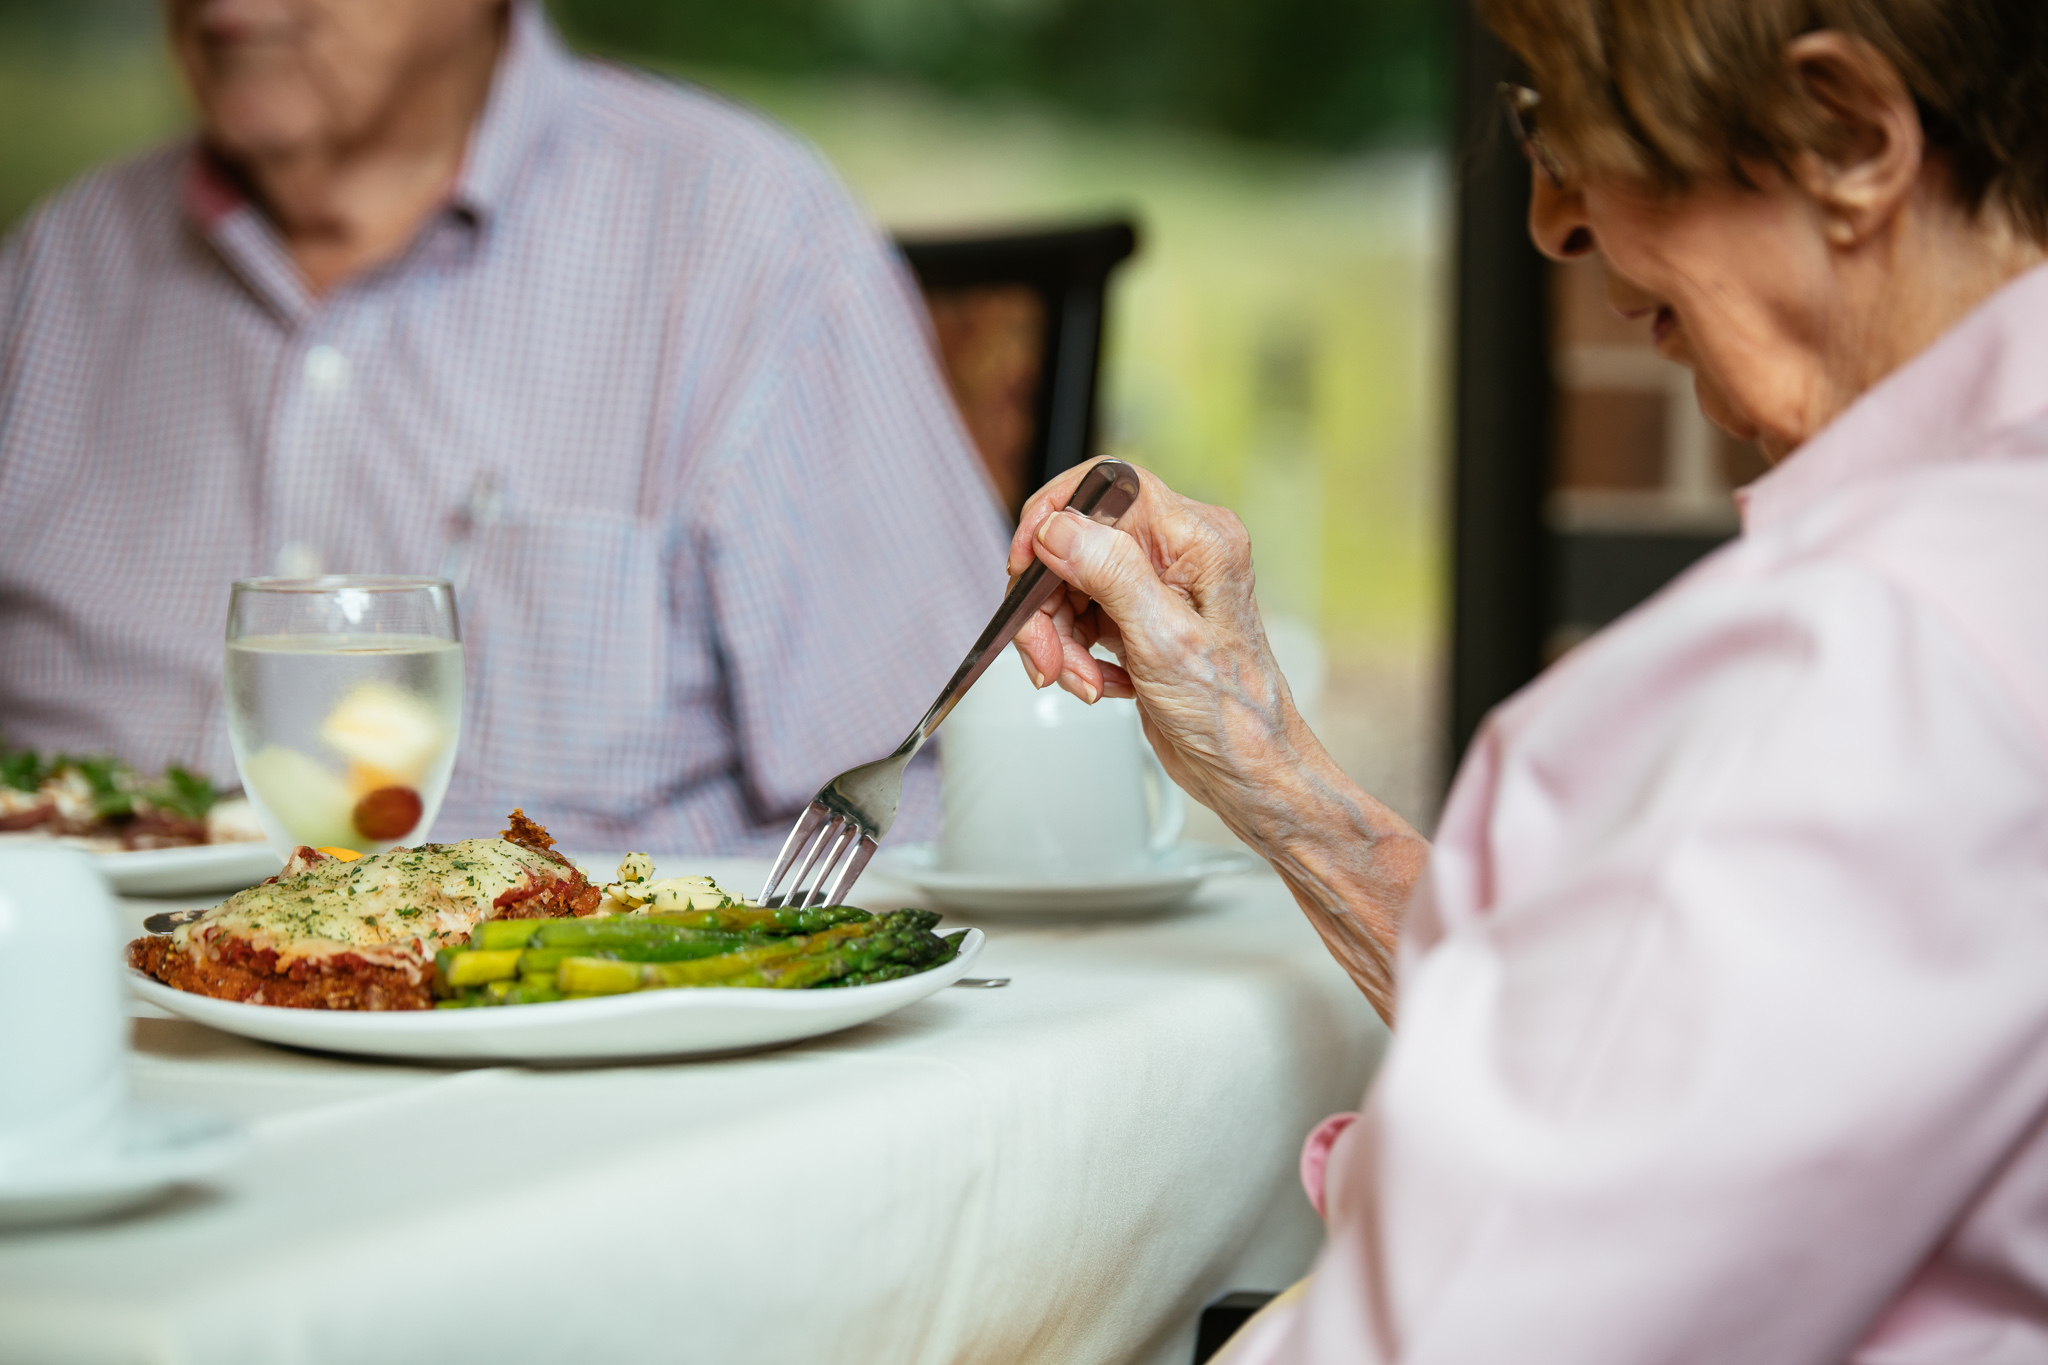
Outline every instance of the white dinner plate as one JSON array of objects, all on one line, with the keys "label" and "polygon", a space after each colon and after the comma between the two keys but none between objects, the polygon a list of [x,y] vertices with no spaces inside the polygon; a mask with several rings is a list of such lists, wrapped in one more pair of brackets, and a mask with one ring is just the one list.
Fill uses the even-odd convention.
[{"label": "white dinner plate", "polygon": [[112,1154],[87,1160],[40,1165],[0,1176],[0,1228],[17,1228],[99,1217],[152,1200],[177,1185],[205,1179],[225,1169],[246,1148],[246,1137],[240,1129],[215,1117],[150,1110],[132,1110],[124,1116],[120,1143]]},{"label": "white dinner plate", "polygon": [[1041,877],[956,871],[938,868],[936,844],[908,844],[882,850],[872,861],[873,870],[916,887],[939,910],[1016,918],[1135,917],[1167,912],[1188,899],[1208,876],[1251,871],[1261,864],[1249,854],[1208,845],[1180,842],[1145,866],[1121,875],[1085,878]]},{"label": "white dinner plate", "polygon": [[970,929],[953,961],[917,975],[872,985],[834,989],[685,988],[529,1005],[417,1011],[367,1012],[285,1008],[220,1000],[176,989],[130,969],[130,987],[147,1002],[195,1022],[258,1040],[320,1051],[427,1060],[554,1061],[690,1055],[755,1049],[839,1031],[905,1008],[964,976],[986,941],[980,929]]},{"label": "white dinner plate", "polygon": [[240,891],[278,873],[283,861],[266,842],[232,842],[159,849],[96,852],[93,860],[118,894],[167,896]]}]

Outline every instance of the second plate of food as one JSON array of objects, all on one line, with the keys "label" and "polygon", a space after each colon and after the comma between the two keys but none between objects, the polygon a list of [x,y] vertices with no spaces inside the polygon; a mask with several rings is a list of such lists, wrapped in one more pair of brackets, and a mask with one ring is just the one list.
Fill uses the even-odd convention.
[{"label": "second plate of food", "polygon": [[361,1012],[277,1007],[216,999],[173,988],[131,969],[130,987],[143,1000],[194,1022],[262,1041],[325,1052],[437,1061],[579,1061],[697,1055],[758,1049],[840,1031],[905,1008],[964,977],[985,943],[982,931],[970,928],[951,961],[916,975],[870,985],[828,989],[782,990],[735,987],[710,987],[643,991],[609,997],[474,1009]]}]

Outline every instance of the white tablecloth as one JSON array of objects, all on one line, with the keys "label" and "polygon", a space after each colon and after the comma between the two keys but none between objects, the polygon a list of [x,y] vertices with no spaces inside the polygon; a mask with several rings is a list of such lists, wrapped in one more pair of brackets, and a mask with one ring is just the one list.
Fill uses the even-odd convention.
[{"label": "white tablecloth", "polygon": [[[703,1062],[551,1069],[374,1064],[291,1053],[168,1019],[137,1018],[133,1079],[139,1104],[230,1113],[253,1131],[252,1157],[218,1185],[105,1224],[0,1236],[0,1361],[285,1365],[319,1362],[676,1362],[1158,1362],[1187,1362],[1199,1307],[1230,1288],[1279,1288],[1305,1271],[1321,1234],[1294,1177],[1299,1143],[1317,1118],[1358,1101],[1385,1036],[1367,1004],[1333,964],[1276,879],[1261,874],[1212,882],[1193,911],[1143,924],[1042,927],[994,924],[976,974],[1013,977],[1006,990],[953,989],[867,1027],[760,1055]],[[865,904],[916,903],[880,878],[867,879]],[[125,903],[133,919],[163,905]]]}]

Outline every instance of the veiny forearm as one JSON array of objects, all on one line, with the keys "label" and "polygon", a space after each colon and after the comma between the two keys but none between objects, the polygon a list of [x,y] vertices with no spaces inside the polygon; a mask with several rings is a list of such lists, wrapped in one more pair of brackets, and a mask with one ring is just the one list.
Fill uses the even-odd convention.
[{"label": "veiny forearm", "polygon": [[[1035,619],[1019,637],[1038,677],[1053,678],[1090,703],[1103,695],[1136,695],[1147,732],[1174,780],[1271,861],[1336,959],[1390,1024],[1394,1013],[1393,965],[1401,915],[1428,856],[1427,844],[1404,820],[1348,780],[1302,721],[1260,626],[1247,534],[1230,512],[1187,502],[1149,476],[1145,494],[1115,533],[1077,516],[1051,512],[1042,494],[1013,547],[1013,572],[1033,552],[1070,586],[1055,608]],[[1112,669],[1088,656],[1097,644],[1107,644],[1120,663]],[[1048,486],[1060,498],[1072,486]]]},{"label": "veiny forearm", "polygon": [[1429,843],[1395,812],[1364,792],[1341,771],[1296,715],[1255,763],[1221,815],[1232,830],[1269,860],[1333,955],[1391,1027],[1395,1019],[1394,961],[1403,909],[1428,860]]}]

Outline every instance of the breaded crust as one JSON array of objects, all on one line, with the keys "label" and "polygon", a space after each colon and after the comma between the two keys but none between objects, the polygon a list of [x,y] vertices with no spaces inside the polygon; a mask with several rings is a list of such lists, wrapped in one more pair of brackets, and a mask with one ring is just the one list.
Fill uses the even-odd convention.
[{"label": "breaded crust", "polygon": [[419,1010],[433,1007],[432,993],[424,974],[418,981],[405,969],[372,964],[352,953],[290,963],[280,972],[274,950],[253,951],[237,940],[223,943],[218,957],[196,957],[176,946],[168,936],[150,935],[131,942],[127,953],[130,966],[175,988],[220,999],[291,1008],[354,1010]]},{"label": "breaded crust", "polygon": [[508,819],[508,826],[498,837],[508,842],[564,863],[568,861],[555,851],[555,841],[545,828],[524,814],[523,808],[515,808]]},{"label": "breaded crust", "polygon": [[603,900],[603,892],[572,867],[560,882],[525,888],[516,888],[500,894],[493,903],[492,919],[527,919],[591,915],[599,909]]}]

